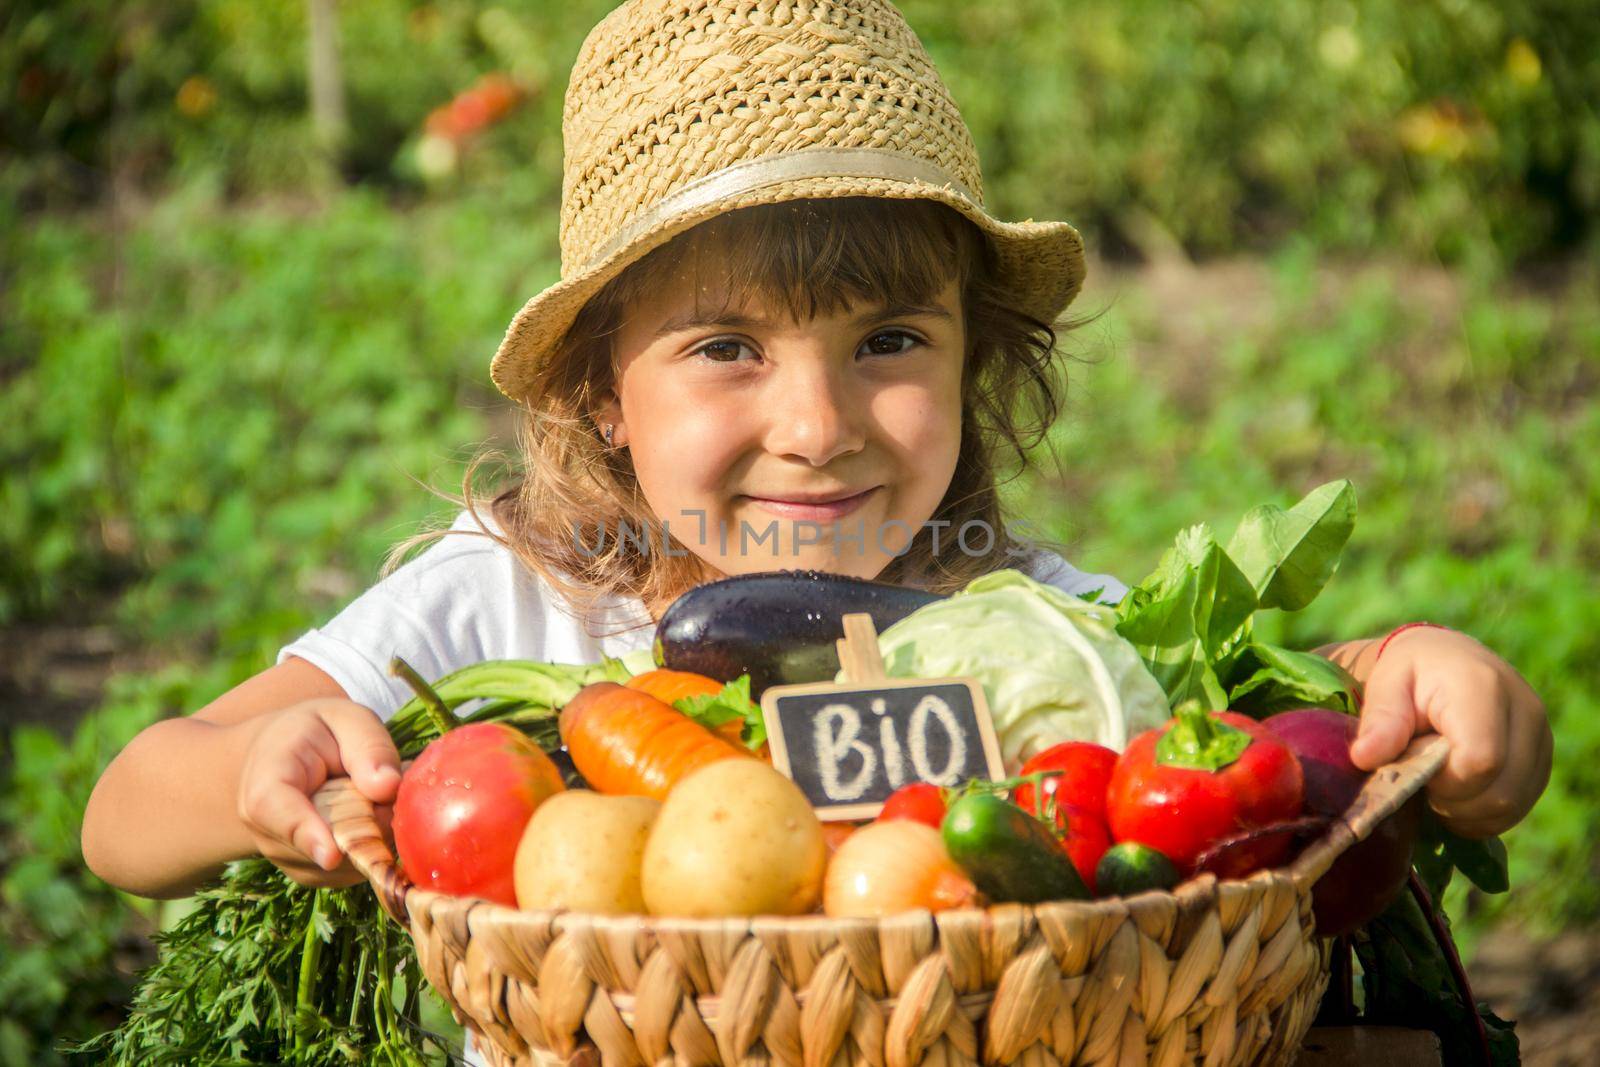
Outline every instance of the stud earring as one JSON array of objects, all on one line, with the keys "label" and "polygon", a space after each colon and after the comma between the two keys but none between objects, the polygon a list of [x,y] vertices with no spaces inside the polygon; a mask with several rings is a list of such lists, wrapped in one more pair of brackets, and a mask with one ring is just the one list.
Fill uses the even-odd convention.
[{"label": "stud earring", "polygon": [[608,447],[612,446],[613,442],[613,434],[614,428],[612,424],[605,424],[603,431],[603,436]]}]

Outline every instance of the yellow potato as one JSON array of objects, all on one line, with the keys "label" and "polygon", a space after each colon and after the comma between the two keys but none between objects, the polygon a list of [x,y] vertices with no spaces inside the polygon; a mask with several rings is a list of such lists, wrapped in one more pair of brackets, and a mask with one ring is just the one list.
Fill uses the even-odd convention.
[{"label": "yellow potato", "polygon": [[560,909],[603,914],[643,913],[645,909],[641,891],[641,860],[653,821],[662,805],[650,798],[602,795],[588,790],[569,790],[552,796],[538,807],[524,831],[515,856],[514,885],[518,905],[525,910]]},{"label": "yellow potato", "polygon": [[643,896],[651,914],[691,917],[801,914],[813,910],[819,899],[827,858],[821,824],[797,785],[762,761],[729,759],[706,766],[679,782],[670,792],[651,831],[644,855]]}]

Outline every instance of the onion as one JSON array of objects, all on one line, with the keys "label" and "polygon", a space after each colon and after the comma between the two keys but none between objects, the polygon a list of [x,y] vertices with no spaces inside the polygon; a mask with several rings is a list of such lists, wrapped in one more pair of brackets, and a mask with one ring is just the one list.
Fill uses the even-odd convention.
[{"label": "onion", "polygon": [[977,892],[972,882],[947,854],[938,831],[924,824],[904,819],[870,824],[854,832],[839,846],[829,865],[824,885],[824,912],[832,917],[878,917],[916,909],[935,911],[975,905]]}]

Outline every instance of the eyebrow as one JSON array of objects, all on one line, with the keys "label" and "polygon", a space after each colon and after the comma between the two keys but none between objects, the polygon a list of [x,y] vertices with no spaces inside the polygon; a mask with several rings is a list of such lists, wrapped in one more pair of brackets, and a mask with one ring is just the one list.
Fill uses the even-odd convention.
[{"label": "eyebrow", "polygon": [[[709,327],[726,327],[744,329],[772,327],[775,323],[768,319],[736,312],[709,314],[696,311],[671,318],[655,331],[651,340],[659,339],[676,333]],[[856,327],[864,327],[896,318],[926,316],[953,323],[955,317],[942,306],[899,302],[863,314],[855,319]]]}]

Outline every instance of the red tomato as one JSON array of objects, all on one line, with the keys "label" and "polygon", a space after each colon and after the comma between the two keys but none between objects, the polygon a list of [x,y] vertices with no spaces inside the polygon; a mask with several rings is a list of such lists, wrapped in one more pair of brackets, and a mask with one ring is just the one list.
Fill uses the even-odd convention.
[{"label": "red tomato", "polygon": [[876,821],[882,822],[897,819],[908,819],[926,824],[936,829],[941,827],[946,811],[946,805],[941,788],[930,783],[919,782],[906,785],[895,791],[886,801]]},{"label": "red tomato", "polygon": [[[1057,804],[1095,813],[1104,821],[1106,809],[1106,793],[1118,755],[1114,750],[1091,742],[1069,741],[1047,748],[1026,761],[1020,772],[1024,776],[1038,772],[1061,772],[1042,779],[1042,800],[1054,797]],[[1035,789],[1031,784],[1024,784],[1014,791],[1013,800],[1026,811],[1034,812]]]},{"label": "red tomato", "polygon": [[564,788],[559,770],[535,742],[511,726],[497,723],[476,723],[455,728],[429,744],[402,777],[395,802],[392,826],[398,856],[407,875],[420,887],[452,895],[477,896],[515,908],[514,857],[524,828],[539,804]]},{"label": "red tomato", "polygon": [[[1117,841],[1135,841],[1162,851],[1186,874],[1192,874],[1199,855],[1223,839],[1239,832],[1297,818],[1301,811],[1304,778],[1297,758],[1272,732],[1250,718],[1232,712],[1210,713],[1191,708],[1181,709],[1170,723],[1137,736],[1118,759],[1108,791],[1107,806],[1110,830]],[[1278,834],[1230,851],[1215,872],[1219,878],[1239,877],[1282,860],[1293,841],[1287,834]],[[1170,730],[1187,755],[1162,756],[1157,748]],[[1195,766],[1191,763],[1209,759],[1213,766]]]},{"label": "red tomato", "polygon": [[1091,811],[1069,806],[1059,806],[1056,811],[1056,821],[1063,834],[1061,843],[1092,896],[1097,894],[1095,874],[1099,861],[1111,844],[1110,834],[1103,817]]}]

